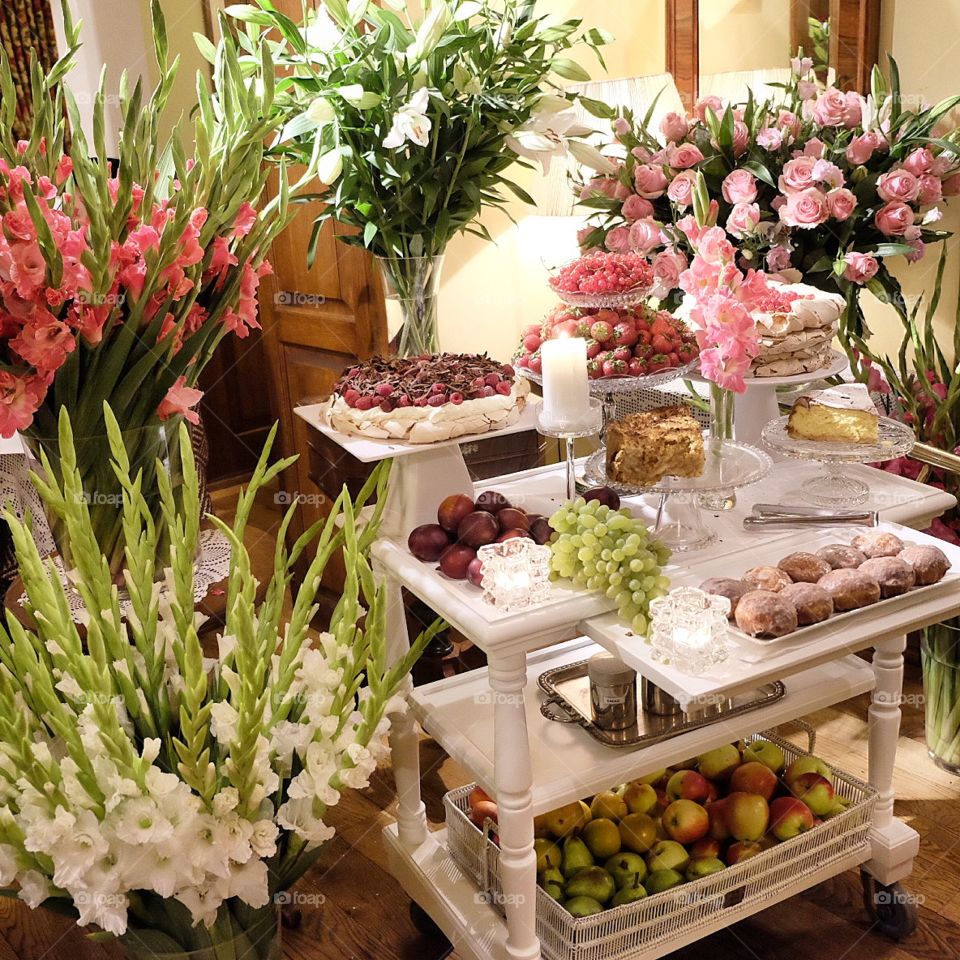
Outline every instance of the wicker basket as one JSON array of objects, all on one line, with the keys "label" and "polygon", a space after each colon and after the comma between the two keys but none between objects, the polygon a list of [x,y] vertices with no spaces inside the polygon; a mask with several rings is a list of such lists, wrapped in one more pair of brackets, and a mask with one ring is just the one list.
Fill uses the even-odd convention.
[{"label": "wicker basket", "polygon": [[[647,898],[585,918],[575,918],[537,886],[537,930],[544,956],[557,960],[619,960],[676,938],[681,929],[685,933],[710,924],[726,909],[768,899],[782,889],[793,884],[801,874],[814,872],[856,851],[865,851],[877,793],[870,786],[834,768],[836,793],[852,802],[846,811],[811,830],[721,872]],[[457,863],[483,890],[489,902],[501,909],[504,901],[500,880],[498,846],[470,821],[468,797],[474,785],[468,785],[446,793],[445,801],[449,851]],[[788,763],[805,753],[794,745],[768,732],[747,739],[764,738],[777,743],[784,751]]]}]

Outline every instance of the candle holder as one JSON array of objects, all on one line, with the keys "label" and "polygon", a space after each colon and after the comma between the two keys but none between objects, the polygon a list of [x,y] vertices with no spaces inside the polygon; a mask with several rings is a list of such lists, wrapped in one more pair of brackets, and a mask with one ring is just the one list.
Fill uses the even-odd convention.
[{"label": "candle holder", "polygon": [[603,422],[603,403],[597,398],[590,397],[581,417],[574,420],[554,420],[542,406],[538,412],[538,430],[542,435],[566,441],[566,493],[568,501],[577,497],[576,485],[574,443],[575,439],[599,435]]},{"label": "candle holder", "polygon": [[541,603],[546,599],[549,591],[550,558],[551,552],[549,546],[541,546],[526,538],[517,537],[502,542],[489,544],[480,547],[477,552],[482,568],[481,584],[485,601],[507,612],[511,612]]},{"label": "candle holder", "polygon": [[682,587],[673,590],[667,595],[650,602],[650,641],[654,659],[663,663],[668,663],[685,673],[699,676],[727,657],[726,638],[731,604],[727,598],[708,594],[696,588]]}]

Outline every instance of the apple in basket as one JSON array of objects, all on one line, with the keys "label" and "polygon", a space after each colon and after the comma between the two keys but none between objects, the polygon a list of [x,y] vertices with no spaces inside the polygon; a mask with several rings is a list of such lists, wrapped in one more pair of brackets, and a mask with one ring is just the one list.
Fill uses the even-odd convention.
[{"label": "apple in basket", "polygon": [[743,764],[733,771],[730,780],[730,791],[755,794],[761,796],[768,801],[772,798],[779,784],[778,778],[769,767],[758,761],[750,761]]},{"label": "apple in basket", "polygon": [[799,799],[805,803],[816,816],[822,816],[826,814],[834,807],[835,797],[835,792],[832,784],[829,780],[817,773],[809,771],[794,778],[790,785],[791,792]]},{"label": "apple in basket", "polygon": [[693,843],[706,835],[709,829],[709,817],[705,808],[692,800],[680,799],[671,803],[661,817],[661,823],[669,838],[685,845]]},{"label": "apple in basket", "polygon": [[676,771],[667,782],[666,792],[671,800],[685,799],[700,802],[707,801],[714,789],[708,780],[700,773],[690,769]]},{"label": "apple in basket", "polygon": [[733,792],[726,797],[725,822],[733,840],[757,842],[764,834],[769,822],[770,810],[766,800],[762,796],[743,792]]},{"label": "apple in basket", "polygon": [[813,828],[815,824],[813,813],[807,805],[795,797],[779,797],[770,806],[770,829],[774,836],[779,840],[783,841],[791,839]]}]

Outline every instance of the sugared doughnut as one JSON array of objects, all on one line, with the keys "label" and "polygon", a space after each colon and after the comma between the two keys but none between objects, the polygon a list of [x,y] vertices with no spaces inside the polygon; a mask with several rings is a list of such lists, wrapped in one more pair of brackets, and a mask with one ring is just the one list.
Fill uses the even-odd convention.
[{"label": "sugared doughnut", "polygon": [[832,569],[857,569],[867,558],[863,553],[853,547],[842,544],[830,544],[817,551],[817,556],[827,562]]},{"label": "sugared doughnut", "polygon": [[825,560],[812,553],[806,552],[795,552],[783,558],[778,565],[779,569],[787,573],[793,582],[815,583],[833,567]]},{"label": "sugared doughnut", "polygon": [[797,611],[799,626],[806,626],[818,623],[828,619],[834,613],[834,603],[829,593],[823,588],[817,584],[806,582],[796,582],[784,588],[779,595],[793,603]]},{"label": "sugared doughnut", "polygon": [[886,598],[897,596],[905,593],[914,587],[916,580],[915,572],[912,566],[898,557],[877,557],[865,561],[858,570],[873,577],[880,584],[882,596]]},{"label": "sugared doughnut", "polygon": [[926,586],[936,583],[942,579],[951,566],[950,562],[941,549],[931,545],[916,545],[907,547],[898,554],[898,558],[912,566],[915,574],[917,586]]},{"label": "sugared doughnut", "polygon": [[776,593],[792,582],[791,577],[783,570],[777,567],[767,566],[758,566],[749,570],[742,576],[742,580],[755,590],[763,590]]},{"label": "sugared doughnut", "polygon": [[741,580],[726,578],[709,578],[701,584],[700,589],[709,594],[727,598],[730,602],[730,610],[729,619],[734,619],[736,608],[741,597],[754,588]]},{"label": "sugared doughnut", "polygon": [[756,637],[778,638],[796,630],[798,625],[798,617],[796,608],[793,603],[778,594],[760,590],[753,590],[740,597],[735,618],[737,626],[746,633]]},{"label": "sugared doughnut", "polygon": [[894,534],[883,532],[873,531],[856,535],[850,545],[861,552],[868,558],[872,558],[888,556],[897,556],[904,548],[903,542]]},{"label": "sugared doughnut", "polygon": [[859,570],[845,569],[837,569],[828,573],[819,581],[819,585],[831,596],[836,612],[858,609],[877,602],[881,599],[881,589],[877,580]]}]

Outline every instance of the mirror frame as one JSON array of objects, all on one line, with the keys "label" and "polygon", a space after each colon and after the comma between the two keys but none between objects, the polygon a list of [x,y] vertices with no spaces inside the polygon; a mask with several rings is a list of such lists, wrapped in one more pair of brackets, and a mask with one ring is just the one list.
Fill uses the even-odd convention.
[{"label": "mirror frame", "polygon": [[[801,38],[806,35],[807,17],[829,15],[831,26],[831,64],[835,69],[837,87],[867,91],[873,66],[878,62],[881,18],[881,0],[790,0],[791,42],[799,46]],[[666,0],[666,68],[672,74],[684,105],[690,109],[698,98],[699,72],[699,0]]]}]

